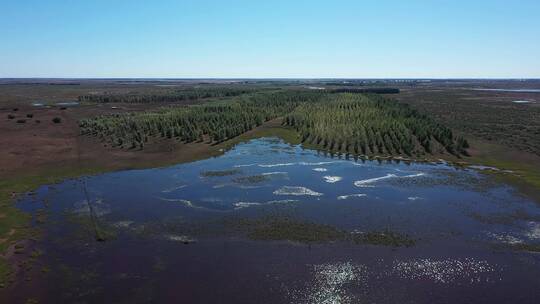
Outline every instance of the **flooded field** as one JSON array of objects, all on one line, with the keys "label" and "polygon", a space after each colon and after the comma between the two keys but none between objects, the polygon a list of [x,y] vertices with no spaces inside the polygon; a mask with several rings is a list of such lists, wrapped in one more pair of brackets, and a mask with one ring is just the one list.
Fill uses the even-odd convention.
[{"label": "flooded field", "polygon": [[24,261],[19,274],[26,279],[0,291],[0,303],[15,303],[36,299],[40,303],[399,303],[537,303],[540,296],[540,205],[518,195],[512,188],[493,181],[477,169],[456,168],[444,163],[433,164],[363,161],[341,156],[332,156],[288,145],[276,138],[254,140],[237,146],[220,157],[164,168],[118,172],[66,181],[60,184],[44,186],[18,199],[18,207],[34,215],[33,223],[45,233],[26,247],[36,253],[35,262]]}]

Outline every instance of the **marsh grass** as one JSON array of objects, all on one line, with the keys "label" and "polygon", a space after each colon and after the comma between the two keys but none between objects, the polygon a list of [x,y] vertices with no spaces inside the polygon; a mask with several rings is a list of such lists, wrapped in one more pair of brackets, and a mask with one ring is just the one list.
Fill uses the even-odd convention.
[{"label": "marsh grass", "polygon": [[241,172],[241,171],[237,169],[231,169],[229,170],[224,170],[208,171],[204,171],[199,174],[203,177],[221,177],[234,175],[242,173]]},{"label": "marsh grass", "polygon": [[261,183],[270,180],[270,177],[267,175],[254,175],[252,176],[248,176],[238,177],[233,179],[233,182],[241,184],[252,184]]},{"label": "marsh grass", "polygon": [[346,231],[330,225],[316,223],[285,216],[265,216],[263,217],[254,219],[242,218],[232,218],[227,220],[226,226],[231,227],[237,231],[245,233],[248,238],[253,240],[268,241],[289,241],[308,244],[315,243],[348,242],[360,245],[369,245],[399,247],[410,247],[416,245],[416,240],[404,234],[387,230],[383,231],[372,231],[361,233]]},{"label": "marsh grass", "polygon": [[520,244],[515,244],[511,245],[511,248],[515,250],[521,251],[534,252],[540,253],[540,244],[522,243]]},{"label": "marsh grass", "polygon": [[469,212],[468,215],[472,218],[482,223],[493,225],[510,225],[518,221],[540,221],[540,215],[533,215],[529,213],[524,210],[515,210],[515,211],[507,213],[482,214],[475,212]]},{"label": "marsh grass", "polygon": [[406,235],[387,230],[383,231],[374,231],[363,233],[355,233],[351,234],[351,239],[354,243],[359,244],[364,244],[385,246],[400,247],[410,247],[416,245],[416,240]]},{"label": "marsh grass", "polygon": [[285,218],[277,218],[266,221],[255,221],[253,226],[247,235],[250,239],[257,240],[285,240],[303,243],[323,243],[343,240],[346,234],[342,231],[334,227],[327,225],[308,222],[301,222]]},{"label": "marsh grass", "polygon": [[513,244],[505,243],[491,243],[491,247],[496,250],[511,250],[525,252],[536,253],[540,253],[540,243],[536,243],[524,242],[522,243],[517,243]]}]

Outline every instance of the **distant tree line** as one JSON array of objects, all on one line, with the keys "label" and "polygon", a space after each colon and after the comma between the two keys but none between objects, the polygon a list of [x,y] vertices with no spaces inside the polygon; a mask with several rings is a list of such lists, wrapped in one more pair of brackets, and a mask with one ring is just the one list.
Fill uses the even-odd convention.
[{"label": "distant tree line", "polygon": [[399,94],[400,90],[397,88],[341,88],[339,89],[335,89],[330,92],[335,93],[348,93],[367,94],[371,93],[378,94]]},{"label": "distant tree line", "polygon": [[167,103],[178,102],[202,99],[213,98],[232,97],[254,92],[254,89],[242,88],[231,88],[220,87],[216,88],[194,88],[161,92],[140,93],[110,94],[82,95],[78,97],[79,102],[112,103]]}]

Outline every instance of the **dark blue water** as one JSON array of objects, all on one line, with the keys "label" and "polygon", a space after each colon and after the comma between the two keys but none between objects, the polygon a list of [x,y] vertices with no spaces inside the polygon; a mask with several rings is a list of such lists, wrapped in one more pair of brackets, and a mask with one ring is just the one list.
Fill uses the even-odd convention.
[{"label": "dark blue water", "polygon": [[[18,206],[31,213],[47,212],[47,220],[35,223],[45,234],[33,245],[45,254],[36,263],[48,267],[29,282],[22,282],[0,294],[0,298],[18,302],[28,298],[40,299],[40,303],[78,302],[83,303],[145,303],[149,302],[224,303],[408,303],[537,303],[540,296],[540,254],[524,250],[540,244],[540,209],[537,204],[518,195],[509,187],[495,182],[473,170],[456,168],[443,163],[433,164],[357,161],[343,157],[332,157],[286,144],[276,139],[259,139],[238,146],[219,157],[160,169],[125,171],[78,179],[39,188],[36,193],[22,198]],[[260,219],[270,217],[285,217],[297,221],[324,224],[352,233],[389,230],[416,239],[416,246],[395,248],[337,241],[328,243],[304,244],[285,241],[253,241],[243,231],[231,228],[240,219]],[[98,228],[107,235],[107,242],[96,242],[88,202],[92,205]]]}]

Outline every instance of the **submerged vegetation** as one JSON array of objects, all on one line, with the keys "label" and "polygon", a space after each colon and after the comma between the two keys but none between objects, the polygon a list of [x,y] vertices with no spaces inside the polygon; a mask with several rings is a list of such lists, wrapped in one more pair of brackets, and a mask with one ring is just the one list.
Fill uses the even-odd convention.
[{"label": "submerged vegetation", "polygon": [[534,252],[539,253],[540,251],[540,244],[532,244],[524,243],[520,243],[518,244],[514,244],[510,246],[512,249],[520,251]]},{"label": "submerged vegetation", "polygon": [[388,230],[383,231],[372,231],[364,233],[356,233],[352,234],[351,238],[354,243],[359,244],[364,244],[377,245],[399,247],[410,247],[416,245],[416,240],[413,239],[406,235],[404,235]]},{"label": "submerged vegetation", "polygon": [[331,94],[320,92],[291,91],[263,92],[233,98],[229,100],[198,105],[163,109],[159,111],[130,114],[102,116],[96,118],[81,120],[80,125],[82,134],[95,136],[118,147],[127,148],[142,148],[152,138],[158,137],[179,140],[187,143],[195,141],[213,143],[219,143],[236,137],[270,120],[277,118],[284,118],[284,125],[292,127],[300,133],[302,141],[327,150],[361,154],[416,155],[439,153],[449,153],[455,155],[466,154],[467,143],[466,139],[454,137],[452,131],[405,105],[379,96],[347,93]]},{"label": "submerged vegetation", "polygon": [[290,219],[273,219],[266,222],[257,222],[252,230],[248,235],[249,238],[256,240],[286,240],[304,243],[319,243],[336,241],[343,239],[344,235],[343,232],[331,226],[316,223],[295,221]]},{"label": "submerged vegetation", "polygon": [[371,231],[362,233],[350,232],[329,225],[294,219],[295,218],[276,216],[269,216],[256,219],[246,219],[240,218],[233,221],[229,221],[229,225],[234,225],[239,231],[247,231],[247,237],[254,240],[273,241],[289,241],[303,243],[350,242],[356,244],[398,247],[410,247],[415,245],[416,241],[408,236],[396,232],[388,231]]},{"label": "submerged vegetation", "polygon": [[270,180],[270,175],[266,175],[262,174],[260,175],[244,176],[235,178],[232,180],[236,183],[243,184],[254,184],[264,182]]},{"label": "submerged vegetation", "polygon": [[206,177],[220,177],[234,175],[241,173],[241,171],[237,169],[232,169],[230,170],[212,171],[207,171],[201,172],[201,176]]}]

